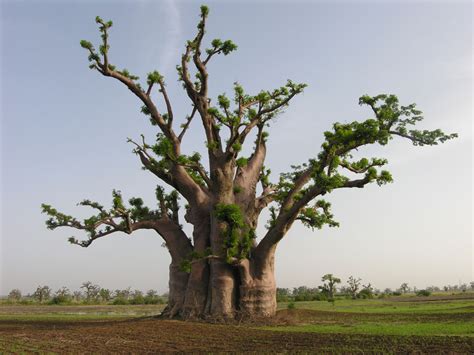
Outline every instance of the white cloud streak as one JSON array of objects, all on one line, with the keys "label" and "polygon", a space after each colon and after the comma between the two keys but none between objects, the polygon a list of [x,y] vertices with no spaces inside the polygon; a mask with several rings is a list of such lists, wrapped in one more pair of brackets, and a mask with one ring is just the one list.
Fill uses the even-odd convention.
[{"label": "white cloud streak", "polygon": [[158,62],[160,71],[168,75],[174,68],[174,64],[178,62],[179,50],[179,44],[180,42],[182,29],[180,12],[176,1],[172,0],[165,0],[166,24],[166,32],[165,36],[166,40],[163,47],[162,46]]}]

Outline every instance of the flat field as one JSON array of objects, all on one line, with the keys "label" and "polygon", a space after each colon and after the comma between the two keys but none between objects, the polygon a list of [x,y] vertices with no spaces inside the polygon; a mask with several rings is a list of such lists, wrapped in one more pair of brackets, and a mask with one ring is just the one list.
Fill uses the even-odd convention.
[{"label": "flat field", "polygon": [[164,306],[66,306],[0,305],[0,353],[22,353],[102,352],[153,353],[166,351],[189,352],[296,352],[369,353],[474,353],[474,293],[447,296],[413,297],[396,297],[372,300],[337,300],[334,305],[325,301],[297,302],[294,309],[289,309],[287,304],[281,302],[276,318],[264,322],[252,323],[215,324],[158,319],[154,317]]}]

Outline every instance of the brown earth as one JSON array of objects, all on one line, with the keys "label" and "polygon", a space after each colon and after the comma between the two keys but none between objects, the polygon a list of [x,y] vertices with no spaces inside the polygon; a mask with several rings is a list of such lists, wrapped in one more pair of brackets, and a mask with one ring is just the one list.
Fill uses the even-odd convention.
[{"label": "brown earth", "polygon": [[[257,329],[252,324],[228,325],[166,320],[151,318],[140,318],[131,320],[95,321],[0,321],[0,353],[42,352],[71,353],[144,353],[171,352],[271,352],[281,353],[296,352],[377,353],[386,352],[397,353],[474,353],[473,338],[457,337],[382,336],[279,332]],[[316,316],[313,311],[295,312],[291,313],[287,312],[279,312],[279,323],[289,323]]]}]

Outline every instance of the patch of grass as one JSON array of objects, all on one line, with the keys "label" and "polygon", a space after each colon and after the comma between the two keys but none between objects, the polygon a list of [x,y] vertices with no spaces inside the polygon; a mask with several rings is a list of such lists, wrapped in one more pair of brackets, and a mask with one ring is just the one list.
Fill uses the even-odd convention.
[{"label": "patch of grass", "polygon": [[[403,302],[395,301],[374,299],[368,300],[337,300],[334,305],[320,301],[296,302],[296,308],[303,309],[323,311],[340,312],[371,313],[435,313],[474,313],[474,300],[444,300],[424,302],[411,302],[408,300]],[[278,306],[279,309],[287,308],[287,303],[280,303]]]},{"label": "patch of grass", "polygon": [[390,335],[406,335],[429,336],[465,336],[474,337],[474,322],[444,323],[431,323],[373,323],[351,324],[314,324],[308,325],[286,326],[263,327],[263,329],[275,331],[290,332],[304,332],[327,333],[352,334]]}]

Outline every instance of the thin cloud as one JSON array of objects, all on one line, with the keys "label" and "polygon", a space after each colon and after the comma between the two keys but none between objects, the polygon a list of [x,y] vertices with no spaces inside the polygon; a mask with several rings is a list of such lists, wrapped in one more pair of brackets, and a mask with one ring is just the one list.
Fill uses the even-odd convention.
[{"label": "thin cloud", "polygon": [[166,24],[166,32],[165,36],[166,40],[164,45],[161,49],[158,61],[159,67],[161,72],[168,74],[173,70],[179,54],[179,47],[182,30],[181,18],[179,8],[174,0],[165,0]]}]

